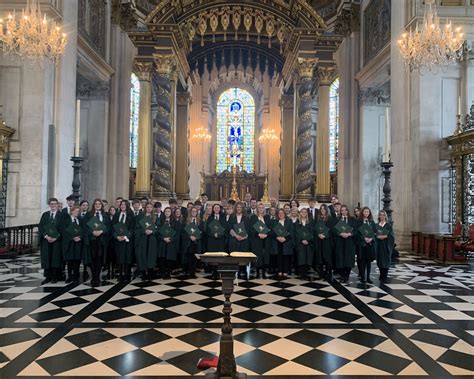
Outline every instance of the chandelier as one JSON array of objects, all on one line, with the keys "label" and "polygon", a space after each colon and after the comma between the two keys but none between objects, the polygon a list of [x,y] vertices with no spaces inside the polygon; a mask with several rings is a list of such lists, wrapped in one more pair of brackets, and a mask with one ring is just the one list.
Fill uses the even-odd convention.
[{"label": "chandelier", "polygon": [[427,0],[425,6],[425,11],[423,21],[421,28],[418,27],[418,21],[414,31],[411,30],[407,33],[402,34],[401,38],[398,42],[400,53],[407,67],[411,71],[421,71],[426,68],[430,71],[437,66],[443,66],[455,63],[460,57],[462,52],[461,50],[464,40],[460,27],[454,28],[450,21],[446,20],[444,27],[440,26],[440,20],[433,0],[429,1]]},{"label": "chandelier", "polygon": [[42,18],[40,7],[39,0],[28,0],[26,8],[22,10],[21,16],[17,21],[17,16],[15,12],[9,14],[6,19],[0,19],[0,46],[5,54],[13,54],[34,61],[41,61],[46,58],[56,63],[63,53],[67,42],[66,34],[61,32],[61,26],[55,22],[47,20],[45,13]]}]

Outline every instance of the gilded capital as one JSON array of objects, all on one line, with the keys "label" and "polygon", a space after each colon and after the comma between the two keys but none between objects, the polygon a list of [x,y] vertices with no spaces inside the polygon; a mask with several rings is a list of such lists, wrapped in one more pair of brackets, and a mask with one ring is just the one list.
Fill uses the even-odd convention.
[{"label": "gilded capital", "polygon": [[156,69],[158,74],[171,74],[172,71],[176,65],[175,55],[171,54],[160,54],[154,53],[153,57],[155,61]]},{"label": "gilded capital", "polygon": [[149,61],[134,61],[133,70],[141,82],[142,81],[150,81],[151,79],[151,75],[153,67],[153,62]]},{"label": "gilded capital", "polygon": [[299,57],[298,60],[298,70],[300,78],[311,77],[313,76],[314,69],[316,66],[318,62],[318,58],[303,58]]},{"label": "gilded capital", "polygon": [[332,83],[337,76],[337,70],[335,66],[329,66],[325,67],[318,67],[318,76],[320,80],[320,85],[327,85],[325,86],[332,84]]}]

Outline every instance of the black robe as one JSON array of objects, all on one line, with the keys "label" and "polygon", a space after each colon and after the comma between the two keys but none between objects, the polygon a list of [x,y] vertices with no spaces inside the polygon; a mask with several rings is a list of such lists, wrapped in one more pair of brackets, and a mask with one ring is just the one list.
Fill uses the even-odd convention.
[{"label": "black robe", "polygon": [[335,258],[336,268],[350,268],[354,267],[355,262],[356,244],[356,238],[355,236],[357,232],[357,223],[355,219],[349,216],[348,220],[348,224],[353,228],[352,235],[346,239],[339,236],[334,227],[333,231],[335,238]]},{"label": "black robe", "polygon": [[214,213],[208,219],[206,223],[206,240],[207,244],[206,251],[209,252],[226,252],[227,250],[228,229],[228,225],[226,220],[224,216],[219,216],[219,222],[224,229],[223,236],[216,238],[210,231],[209,225],[214,219]]},{"label": "black robe", "polygon": [[229,217],[228,223],[227,221],[229,234],[228,239],[228,252],[246,252],[250,251],[249,236],[249,232],[250,226],[248,217],[243,214],[240,222],[244,224],[247,234],[247,238],[241,241],[239,241],[234,237],[230,234],[233,229],[235,224],[237,224],[237,216],[234,214]]},{"label": "black robe", "polygon": [[50,243],[44,238],[47,235],[46,230],[48,224],[52,224],[56,229],[59,234],[61,231],[61,222],[62,218],[61,211],[56,211],[54,220],[51,221],[51,211],[47,211],[42,214],[39,225],[39,236],[41,240],[40,244],[40,248],[41,266],[43,269],[60,268],[62,267],[61,240],[61,236],[59,236],[55,242]]},{"label": "black robe", "polygon": [[251,251],[257,256],[256,267],[262,267],[270,264],[270,255],[272,248],[272,244],[270,235],[273,223],[271,221],[269,216],[265,215],[263,218],[265,224],[270,230],[267,235],[267,238],[263,239],[259,238],[258,233],[254,226],[258,221],[258,215],[252,215],[249,220],[249,231],[248,229],[250,246]]}]

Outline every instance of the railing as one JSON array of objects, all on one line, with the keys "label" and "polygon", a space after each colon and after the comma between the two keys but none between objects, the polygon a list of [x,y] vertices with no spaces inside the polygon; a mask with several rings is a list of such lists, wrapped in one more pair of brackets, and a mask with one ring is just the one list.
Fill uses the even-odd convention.
[{"label": "railing", "polygon": [[38,240],[37,236],[38,232],[38,224],[33,224],[31,225],[26,225],[4,228],[0,229],[0,257],[12,253],[24,254],[36,251],[38,247]]}]

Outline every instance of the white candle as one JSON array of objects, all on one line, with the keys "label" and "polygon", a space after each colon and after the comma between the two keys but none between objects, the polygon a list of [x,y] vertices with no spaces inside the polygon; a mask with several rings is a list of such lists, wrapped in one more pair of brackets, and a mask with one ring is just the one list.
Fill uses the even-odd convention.
[{"label": "white candle", "polygon": [[461,115],[461,96],[458,96],[458,110],[457,114],[460,115]]},{"label": "white candle", "polygon": [[388,106],[385,111],[385,142],[383,160],[385,162],[389,162],[390,160],[391,151],[390,140],[390,109]]},{"label": "white candle", "polygon": [[75,145],[74,156],[79,158],[80,154],[80,102],[79,98],[76,102],[76,115],[75,134]]}]

